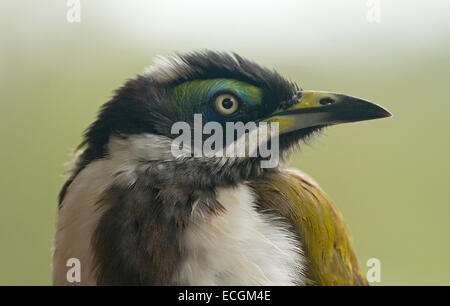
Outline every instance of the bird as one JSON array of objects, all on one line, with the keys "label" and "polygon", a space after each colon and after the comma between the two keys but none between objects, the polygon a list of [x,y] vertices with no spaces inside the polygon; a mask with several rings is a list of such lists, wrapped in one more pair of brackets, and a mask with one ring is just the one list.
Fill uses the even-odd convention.
[{"label": "bird", "polygon": [[[289,156],[311,138],[319,135],[322,130],[336,124],[390,117],[391,113],[377,104],[348,95],[322,91],[305,90],[276,71],[260,65],[235,53],[203,50],[156,58],[150,68],[126,81],[100,109],[96,119],[85,131],[74,163],[60,192],[53,252],[52,275],[54,285],[196,285],[318,286],[368,285],[355,253],[348,228],[336,206],[315,181],[306,174],[288,165]],[[174,123],[185,122],[194,133],[194,117],[201,116],[203,127],[210,122],[224,129],[223,137],[237,145],[238,135],[227,135],[226,125],[232,123],[277,123],[278,134],[266,140],[274,145],[278,140],[280,162],[272,167],[261,167],[266,158],[259,156],[230,157],[222,155],[200,156],[185,154],[173,154],[173,143],[178,135],[173,133]],[[80,262],[80,278],[76,281],[68,279],[68,261],[74,258]]]}]

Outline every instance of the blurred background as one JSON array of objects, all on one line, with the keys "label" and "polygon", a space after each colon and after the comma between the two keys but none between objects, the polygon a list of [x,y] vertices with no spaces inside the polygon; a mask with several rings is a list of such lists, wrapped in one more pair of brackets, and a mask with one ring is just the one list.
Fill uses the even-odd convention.
[{"label": "blurred background", "polygon": [[371,100],[386,107],[394,114],[393,118],[332,127],[293,157],[292,164],[313,176],[335,202],[349,226],[357,253],[364,272],[368,270],[366,263],[369,258],[378,258],[381,263],[381,285],[450,285],[450,138],[450,91],[448,87],[450,68],[450,1],[375,0],[245,1],[229,0],[91,1],[81,0],[80,22],[70,22],[70,1],[40,1],[2,0],[0,8],[0,285],[49,285],[51,281],[51,250],[57,211],[57,195],[64,180],[65,162],[70,160],[69,154],[81,140],[81,133],[94,119],[99,106],[110,98],[114,89],[149,66],[155,56],[202,49],[233,51],[267,66],[296,81],[304,88],[345,93]]}]

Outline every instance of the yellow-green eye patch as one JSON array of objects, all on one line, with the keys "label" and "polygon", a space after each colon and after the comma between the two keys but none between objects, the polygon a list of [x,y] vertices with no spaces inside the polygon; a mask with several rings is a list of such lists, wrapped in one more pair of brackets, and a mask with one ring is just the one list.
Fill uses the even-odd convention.
[{"label": "yellow-green eye patch", "polygon": [[225,116],[231,116],[237,113],[241,103],[251,107],[260,105],[262,100],[262,90],[256,86],[240,81],[232,79],[209,79],[205,80],[195,80],[186,82],[177,86],[172,90],[171,97],[173,101],[180,119],[188,119],[193,113],[197,112],[207,105],[215,111],[218,115]]}]

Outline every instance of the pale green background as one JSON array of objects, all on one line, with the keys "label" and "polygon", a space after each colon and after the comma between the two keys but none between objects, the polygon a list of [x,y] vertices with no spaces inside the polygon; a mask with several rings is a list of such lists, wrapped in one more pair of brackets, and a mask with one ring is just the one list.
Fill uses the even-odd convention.
[{"label": "pale green background", "polygon": [[419,284],[450,284],[450,142],[449,138],[450,120],[449,78],[450,68],[450,1],[381,1],[381,19],[379,23],[369,23],[366,18],[369,8],[366,1],[204,1],[81,1],[81,23],[68,23],[66,1],[3,1],[0,5],[0,206],[0,284],[48,285],[51,281],[51,250],[56,212],[56,196],[63,182],[64,163],[69,160],[69,153],[80,141],[82,132],[94,118],[99,106],[111,97],[113,90],[149,65],[155,55],[206,48],[235,51],[277,70],[305,88],[341,92],[369,99],[386,107],[394,113],[394,118],[332,127],[294,156],[294,164],[313,176],[334,200],[348,223],[361,264],[366,272],[365,262],[372,257],[380,258],[382,266],[382,285]]}]

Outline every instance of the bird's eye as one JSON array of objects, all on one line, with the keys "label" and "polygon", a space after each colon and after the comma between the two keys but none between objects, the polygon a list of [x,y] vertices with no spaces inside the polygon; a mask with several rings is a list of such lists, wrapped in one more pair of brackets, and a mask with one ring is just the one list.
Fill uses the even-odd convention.
[{"label": "bird's eye", "polygon": [[218,96],[217,96],[215,100],[215,107],[216,109],[220,114],[228,116],[231,115],[237,111],[239,105],[238,101],[236,97],[230,94],[222,94]]}]

